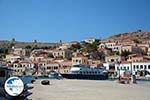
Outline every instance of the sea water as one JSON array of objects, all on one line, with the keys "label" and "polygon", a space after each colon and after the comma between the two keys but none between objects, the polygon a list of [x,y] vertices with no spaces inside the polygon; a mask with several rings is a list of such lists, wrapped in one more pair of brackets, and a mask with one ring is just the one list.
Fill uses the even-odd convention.
[{"label": "sea water", "polygon": [[18,77],[23,81],[24,84],[28,84],[31,83],[32,80],[35,80],[35,77],[31,76],[20,76],[22,77]]}]

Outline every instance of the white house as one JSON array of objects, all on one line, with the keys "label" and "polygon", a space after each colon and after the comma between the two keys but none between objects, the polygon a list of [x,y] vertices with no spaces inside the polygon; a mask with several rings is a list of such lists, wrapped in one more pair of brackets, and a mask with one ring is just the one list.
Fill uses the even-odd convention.
[{"label": "white house", "polygon": [[109,70],[109,63],[107,62],[108,63],[103,63],[103,66],[107,69],[105,70]]},{"label": "white house", "polygon": [[117,51],[121,52],[121,45],[116,43],[117,42],[107,42],[105,43],[101,43],[99,46],[99,48],[105,48],[106,47],[112,50],[113,51]]},{"label": "white house", "polygon": [[144,61],[142,62],[133,62],[132,64],[132,68],[133,70],[131,71],[135,72],[143,70],[146,70],[150,72],[150,61]]},{"label": "white house", "polygon": [[71,47],[73,45],[70,43],[63,43],[62,45],[58,47],[58,50],[65,50]]},{"label": "white house", "polygon": [[128,61],[123,61],[125,62],[121,62],[120,64],[118,63],[119,64],[115,64],[115,71],[124,70],[126,70],[131,71],[132,69],[131,65],[132,67],[132,63]]},{"label": "white house", "polygon": [[8,61],[10,61],[12,63],[19,60],[23,60],[24,58],[22,56],[14,54],[10,54],[6,55],[6,56],[5,60]]},{"label": "white house", "polygon": [[104,48],[106,47],[105,43],[102,43],[99,45],[99,49]]},{"label": "white house", "polygon": [[129,62],[125,61],[127,62],[123,62],[119,64],[115,64],[115,71],[119,72],[117,71],[122,70],[127,70],[132,72],[133,73],[138,73],[136,72],[145,70],[149,72],[150,72],[150,61],[146,61],[136,62]]},{"label": "white house", "polygon": [[84,40],[86,43],[90,43],[91,44],[97,40],[94,38],[89,38]]},{"label": "white house", "polygon": [[[118,63],[114,63],[113,68],[114,71],[118,73],[118,76],[121,69],[122,70],[126,70],[132,72],[132,73],[137,75],[137,73],[142,71],[146,71],[150,72],[150,61],[145,61],[135,62],[123,61],[125,62]],[[104,67],[106,67],[107,70],[111,70],[112,68],[112,66],[110,62],[105,62],[107,63],[103,63]]]},{"label": "white house", "polygon": [[113,48],[116,44],[116,42],[106,42],[105,45],[107,48]]},{"label": "white house", "polygon": [[114,45],[111,49],[113,50],[111,51],[116,51],[121,52],[121,45]]},{"label": "white house", "polygon": [[105,62],[117,62],[124,61],[126,59],[122,56],[115,55],[111,56],[106,56],[105,58]]}]

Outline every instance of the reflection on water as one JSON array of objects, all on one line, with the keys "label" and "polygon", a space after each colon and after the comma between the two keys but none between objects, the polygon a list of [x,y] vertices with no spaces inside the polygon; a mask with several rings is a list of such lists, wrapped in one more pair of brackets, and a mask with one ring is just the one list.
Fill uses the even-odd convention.
[{"label": "reflection on water", "polygon": [[24,84],[32,83],[30,82],[36,78],[32,76],[31,76],[22,76],[18,78],[21,78]]},{"label": "reflection on water", "polygon": [[21,78],[24,84],[32,83],[31,82],[32,80],[43,79],[62,79],[62,77],[49,77],[39,76],[37,77],[33,76],[22,76],[18,78]]}]

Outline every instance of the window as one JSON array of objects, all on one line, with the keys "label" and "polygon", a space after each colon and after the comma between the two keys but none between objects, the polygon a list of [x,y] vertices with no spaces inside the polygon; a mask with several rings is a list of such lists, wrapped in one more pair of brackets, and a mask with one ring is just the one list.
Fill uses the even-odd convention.
[{"label": "window", "polygon": [[139,65],[137,65],[136,68],[139,69]]},{"label": "window", "polygon": [[134,71],[135,69],[135,64],[133,67]]},{"label": "window", "polygon": [[124,67],[124,70],[126,70],[126,67]]},{"label": "window", "polygon": [[82,61],[85,63],[85,60]]},{"label": "window", "polygon": [[148,65],[148,69],[150,69],[150,65]]},{"label": "window", "polygon": [[140,69],[143,69],[143,65],[140,65]]},{"label": "window", "polygon": [[51,67],[47,67],[47,69],[51,69]]},{"label": "window", "polygon": [[79,63],[81,63],[81,60],[79,60]]},{"label": "window", "polygon": [[117,70],[119,70],[119,67],[117,67]]},{"label": "window", "polygon": [[111,59],[111,62],[114,62],[114,59]]},{"label": "window", "polygon": [[82,74],[81,70],[80,73],[81,74]]}]

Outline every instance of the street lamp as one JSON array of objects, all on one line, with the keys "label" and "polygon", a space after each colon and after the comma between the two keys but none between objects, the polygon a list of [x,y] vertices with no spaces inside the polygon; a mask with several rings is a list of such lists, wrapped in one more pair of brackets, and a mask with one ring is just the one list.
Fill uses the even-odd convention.
[{"label": "street lamp", "polygon": [[116,63],[118,64],[119,76],[119,82],[120,80],[120,62]]}]

